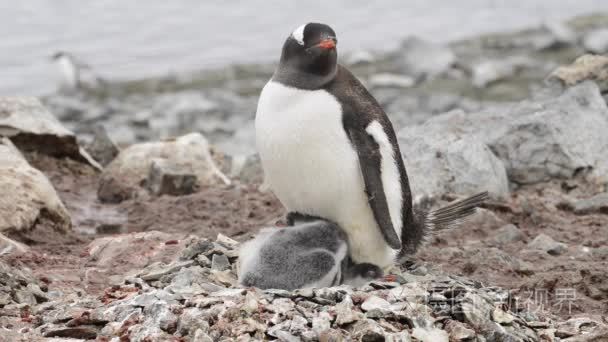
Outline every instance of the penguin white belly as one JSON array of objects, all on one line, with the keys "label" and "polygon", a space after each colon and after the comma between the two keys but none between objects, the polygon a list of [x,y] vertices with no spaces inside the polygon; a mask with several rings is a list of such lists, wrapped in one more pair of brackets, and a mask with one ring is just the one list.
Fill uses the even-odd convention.
[{"label": "penguin white belly", "polygon": [[397,252],[387,245],[377,225],[367,200],[364,183],[357,154],[350,142],[342,125],[341,105],[332,95],[323,90],[303,90],[285,86],[271,80],[264,88],[260,96],[256,117],[256,141],[267,181],[274,193],[288,210],[322,217],[336,222],[347,232],[352,257],[355,262],[370,262],[382,268],[391,267]]}]

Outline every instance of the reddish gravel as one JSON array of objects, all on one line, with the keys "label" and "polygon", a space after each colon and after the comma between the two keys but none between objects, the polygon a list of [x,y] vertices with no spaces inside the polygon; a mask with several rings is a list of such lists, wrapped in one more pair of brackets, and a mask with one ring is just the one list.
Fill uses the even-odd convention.
[{"label": "reddish gravel", "polygon": [[[517,189],[507,201],[489,206],[489,210],[477,216],[475,220],[456,230],[435,235],[415,258],[416,263],[443,269],[446,273],[464,275],[491,285],[511,289],[523,299],[533,296],[534,290],[548,301],[534,301],[533,306],[564,318],[579,313],[606,315],[608,310],[608,256],[599,252],[601,248],[608,245],[608,215],[596,214],[581,216],[559,209],[559,203],[567,197],[584,198],[593,195],[597,190],[581,181],[573,181],[564,186],[559,181]],[[30,162],[47,174],[71,213],[74,224],[74,233],[63,235],[45,228],[44,222],[40,222],[34,231],[26,235],[13,235],[12,237],[30,244],[32,253],[8,259],[10,264],[30,267],[41,280],[55,279],[48,287],[66,290],[78,288],[101,295],[107,283],[101,281],[95,286],[84,286],[86,267],[87,245],[95,236],[95,227],[104,224],[115,224],[121,232],[134,232],[156,230],[168,233],[177,241],[191,234],[213,238],[220,232],[240,240],[248,239],[259,227],[276,222],[285,212],[271,193],[261,193],[256,185],[240,184],[201,189],[198,193],[182,197],[138,198],[115,205],[102,204],[96,200],[96,188],[99,174],[90,168],[70,160],[59,160],[43,156],[29,155]],[[569,246],[563,254],[555,256],[526,248],[527,244],[541,232]],[[522,231],[522,240],[503,245],[494,242],[496,230],[510,222]],[[563,298],[571,298],[573,292],[575,297],[565,302]]]}]

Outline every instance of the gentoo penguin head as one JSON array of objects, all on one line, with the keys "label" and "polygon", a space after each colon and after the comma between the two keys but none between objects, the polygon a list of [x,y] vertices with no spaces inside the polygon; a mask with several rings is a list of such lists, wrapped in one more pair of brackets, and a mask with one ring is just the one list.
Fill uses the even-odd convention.
[{"label": "gentoo penguin head", "polygon": [[337,70],[337,39],[334,31],[329,25],[318,23],[307,23],[296,28],[289,36],[286,40],[283,46],[279,67],[275,76],[275,80],[285,84],[305,89],[315,89],[320,87],[334,78]]}]

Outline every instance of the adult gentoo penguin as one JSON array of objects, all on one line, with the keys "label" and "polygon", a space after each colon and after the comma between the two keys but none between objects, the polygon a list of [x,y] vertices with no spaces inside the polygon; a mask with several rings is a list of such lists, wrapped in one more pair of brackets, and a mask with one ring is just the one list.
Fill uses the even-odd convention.
[{"label": "adult gentoo penguin", "polygon": [[408,179],[392,124],[379,104],[358,80],[344,67],[337,63],[336,34],[327,24],[309,23],[299,27],[288,37],[283,46],[279,64],[273,76],[261,92],[256,115],[256,141],[267,183],[288,211],[317,216],[337,223],[347,233],[352,261],[356,263],[370,263],[386,269],[393,264],[399,250],[405,253],[413,252],[431,230],[448,227],[473,212],[475,207],[485,198],[485,193],[454,204],[442,212],[426,213],[414,213]]}]

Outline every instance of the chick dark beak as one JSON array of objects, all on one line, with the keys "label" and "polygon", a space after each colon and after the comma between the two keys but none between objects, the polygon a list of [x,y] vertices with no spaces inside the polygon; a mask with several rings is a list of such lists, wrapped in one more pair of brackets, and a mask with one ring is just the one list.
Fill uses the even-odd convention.
[{"label": "chick dark beak", "polygon": [[319,44],[316,45],[323,49],[328,49],[326,50],[332,49],[336,47],[336,42],[334,38],[325,38],[327,39],[323,39]]}]

